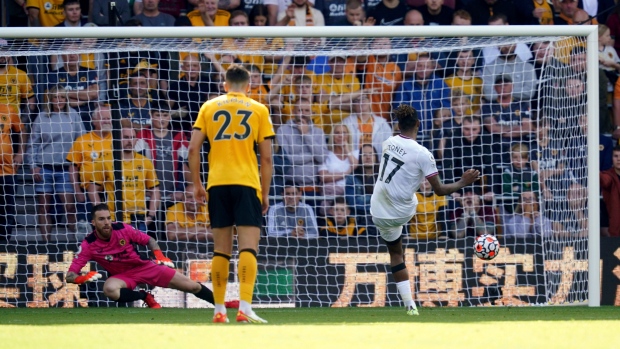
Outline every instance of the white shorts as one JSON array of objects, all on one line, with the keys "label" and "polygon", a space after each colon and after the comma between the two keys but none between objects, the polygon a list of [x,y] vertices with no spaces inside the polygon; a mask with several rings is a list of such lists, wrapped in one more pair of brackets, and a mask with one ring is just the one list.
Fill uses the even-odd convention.
[{"label": "white shorts", "polygon": [[413,216],[407,218],[389,219],[378,218],[373,216],[372,218],[373,222],[379,231],[381,236],[385,241],[390,242],[397,240],[401,236],[404,225],[408,223],[413,217]]}]

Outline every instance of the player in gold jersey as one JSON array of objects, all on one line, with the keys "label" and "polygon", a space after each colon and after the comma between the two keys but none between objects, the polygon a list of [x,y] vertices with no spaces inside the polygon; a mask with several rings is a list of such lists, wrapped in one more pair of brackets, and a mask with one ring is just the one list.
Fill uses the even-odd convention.
[{"label": "player in gold jersey", "polygon": [[[236,319],[239,322],[262,323],[267,322],[255,314],[251,306],[253,291],[257,273],[257,265],[256,256],[262,223],[262,216],[269,210],[268,195],[272,174],[271,139],[275,136],[267,107],[246,96],[249,90],[250,73],[242,66],[234,65],[227,70],[224,86],[227,94],[208,101],[201,108],[194,126],[189,149],[189,163],[196,201],[200,203],[206,202],[207,190],[209,194],[208,209],[210,216],[214,242],[214,256],[212,262],[212,277],[215,303],[214,322],[229,322],[224,304],[233,239],[233,226],[237,226],[239,257],[238,267],[240,287],[240,304]],[[209,143],[210,149],[208,157],[209,166],[208,183],[206,191],[201,179],[200,151],[205,140]],[[260,157],[260,176],[256,151],[257,146]]]}]

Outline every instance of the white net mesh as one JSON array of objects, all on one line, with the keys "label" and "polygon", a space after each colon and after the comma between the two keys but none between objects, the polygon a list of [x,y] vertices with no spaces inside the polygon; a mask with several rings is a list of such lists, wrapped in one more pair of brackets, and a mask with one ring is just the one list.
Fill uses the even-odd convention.
[{"label": "white net mesh", "polygon": [[[10,239],[0,247],[0,306],[58,306],[113,305],[102,295],[102,282],[85,287],[64,284],[63,276],[82,238],[90,232],[88,208],[94,203],[107,202],[114,208],[114,168],[112,139],[121,135],[110,120],[115,115],[136,130],[135,145],[119,144],[139,153],[123,163],[122,219],[156,238],[180,271],[208,285],[212,253],[208,213],[183,194],[188,178],[187,155],[189,133],[202,103],[223,93],[222,74],[231,63],[244,63],[253,74],[249,96],[269,106],[276,133],[271,209],[266,218],[260,246],[255,302],[263,306],[379,306],[400,304],[389,270],[389,255],[369,216],[370,197],[378,172],[382,141],[398,132],[390,111],[401,103],[416,108],[422,123],[417,141],[432,151],[444,182],[457,181],[466,169],[475,168],[483,174],[482,182],[446,198],[434,195],[427,182],[420,189],[416,216],[405,228],[406,261],[414,287],[415,300],[425,306],[514,305],[587,300],[586,106],[585,39],[573,37],[483,37],[479,38],[312,38],[144,39],[66,39],[7,42],[0,59],[3,169],[6,179],[3,185],[3,234]],[[471,248],[475,236],[486,232],[497,235],[503,248],[498,258],[487,262],[476,259]],[[164,306],[201,308],[207,304],[176,291],[157,289],[153,292]],[[20,151],[20,133],[24,142],[24,166],[12,166],[11,153]],[[233,266],[228,297],[237,299]],[[93,263],[85,268],[100,268]]]}]

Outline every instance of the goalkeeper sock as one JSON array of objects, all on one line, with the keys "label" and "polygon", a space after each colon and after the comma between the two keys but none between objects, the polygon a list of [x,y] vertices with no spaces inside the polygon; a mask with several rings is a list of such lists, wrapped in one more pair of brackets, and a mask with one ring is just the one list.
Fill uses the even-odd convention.
[{"label": "goalkeeper sock", "polygon": [[250,306],[252,302],[253,294],[257,273],[257,268],[256,251],[249,249],[245,249],[239,252],[238,274],[240,294],[240,306],[245,302]]},{"label": "goalkeeper sock", "polygon": [[409,306],[416,303],[413,302],[411,288],[410,282],[409,280],[405,280],[405,281],[398,282],[396,285],[402,300],[405,304],[405,306]]},{"label": "goalkeeper sock", "polygon": [[213,289],[213,296],[215,306],[220,305],[223,307],[225,303],[225,298],[226,290],[229,274],[229,268],[230,260],[231,256],[214,250],[214,254],[212,262],[211,277]]},{"label": "goalkeeper sock", "polygon": [[201,289],[197,293],[193,294],[198,298],[206,301],[212,304],[214,304],[214,296],[212,291],[203,285],[201,285]]},{"label": "goalkeeper sock", "polygon": [[115,301],[120,303],[123,302],[132,302],[136,300],[144,300],[146,296],[145,292],[134,291],[130,289],[126,288],[121,288],[120,291],[120,297]]}]

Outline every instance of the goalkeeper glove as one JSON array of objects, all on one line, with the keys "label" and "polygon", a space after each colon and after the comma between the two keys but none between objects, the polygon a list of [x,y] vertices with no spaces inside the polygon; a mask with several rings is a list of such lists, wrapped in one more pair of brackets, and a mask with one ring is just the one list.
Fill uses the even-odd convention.
[{"label": "goalkeeper glove", "polygon": [[163,265],[167,266],[171,268],[174,268],[174,264],[173,263],[169,258],[165,257],[161,251],[162,250],[154,250],[153,253],[155,256],[155,260],[157,264]]},{"label": "goalkeeper glove", "polygon": [[82,275],[75,278],[74,283],[80,285],[88,282],[92,282],[97,280],[101,278],[103,276],[95,271],[91,271],[86,274],[87,275]]}]

